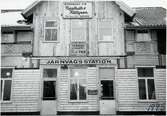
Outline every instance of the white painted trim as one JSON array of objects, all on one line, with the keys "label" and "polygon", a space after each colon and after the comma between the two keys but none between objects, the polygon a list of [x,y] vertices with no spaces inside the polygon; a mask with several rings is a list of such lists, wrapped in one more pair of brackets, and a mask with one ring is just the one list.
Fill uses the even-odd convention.
[{"label": "white painted trim", "polygon": [[[137,90],[138,94],[137,92],[137,98],[138,102],[156,102],[157,100],[156,90],[155,79],[155,66],[135,66],[136,70],[137,82]],[[148,67],[153,68],[153,77],[138,77],[138,72],[137,68],[140,67],[147,68]],[[143,99],[143,100],[139,98],[139,85],[138,80],[140,80],[141,79],[145,80],[146,94],[146,99]],[[154,81],[155,96],[155,99],[149,99],[148,96],[148,84],[147,83],[148,79],[153,79]]]},{"label": "white painted trim", "polygon": [[[86,69],[86,76],[82,78],[78,79],[77,78],[73,78],[69,75],[71,75],[71,69],[77,69],[77,68],[74,64],[74,66],[70,66],[68,69],[68,86],[69,90],[68,95],[68,102],[71,103],[81,103],[85,102],[83,103],[88,102],[88,94],[87,89],[88,91],[87,87],[88,89],[88,83],[87,85],[88,79],[88,67],[87,66],[83,66],[79,67],[81,69]],[[77,91],[77,100],[71,100],[70,97],[70,80],[73,79],[77,79],[77,86],[79,84],[79,80],[81,79],[85,79],[86,77],[86,100],[79,100],[78,96],[79,98],[79,91]],[[79,90],[78,86],[77,87]]]},{"label": "white painted trim", "polygon": [[[60,36],[59,38],[60,34],[59,35],[60,31],[60,24],[58,23],[60,23],[59,19],[46,19],[45,18],[44,23],[43,27],[44,26],[43,34],[44,32],[43,43],[56,43],[54,42],[59,43],[60,41],[59,40]],[[51,39],[50,41],[45,39],[45,35],[46,29],[56,29],[57,31],[57,40],[52,41]],[[46,22],[50,22],[48,21],[53,21],[57,23],[57,26],[53,27],[47,27],[45,26]]]},{"label": "white painted trim", "polygon": [[[0,101],[2,102],[0,103],[12,103],[12,100],[13,96],[12,98],[13,94],[13,80],[15,79],[13,79],[15,75],[14,74],[14,67],[1,67],[1,70],[3,68],[8,69],[12,69],[12,74],[11,78],[1,78],[2,82],[3,80],[2,91],[2,97]],[[10,100],[9,101],[5,101],[3,100],[4,90],[4,84],[5,86],[4,81],[7,80],[11,80],[11,87]],[[1,82],[1,84],[2,84],[2,83]]]}]

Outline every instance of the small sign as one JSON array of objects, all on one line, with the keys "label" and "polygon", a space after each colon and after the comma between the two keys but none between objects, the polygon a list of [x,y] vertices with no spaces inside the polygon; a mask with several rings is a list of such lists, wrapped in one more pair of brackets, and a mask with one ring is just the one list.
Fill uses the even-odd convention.
[{"label": "small sign", "polygon": [[98,94],[98,90],[88,90],[88,95],[97,95]]},{"label": "small sign", "polygon": [[87,49],[86,44],[86,42],[72,42],[70,45],[70,55],[73,56],[86,56],[86,51],[87,53],[86,47]]},{"label": "small sign", "polygon": [[92,18],[92,3],[90,2],[83,2],[85,1],[80,2],[74,1],[76,2],[64,2],[64,7],[63,18]]}]

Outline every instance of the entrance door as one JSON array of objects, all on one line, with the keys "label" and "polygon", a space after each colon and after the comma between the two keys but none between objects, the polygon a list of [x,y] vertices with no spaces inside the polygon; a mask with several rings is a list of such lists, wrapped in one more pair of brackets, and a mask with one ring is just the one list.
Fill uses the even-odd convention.
[{"label": "entrance door", "polygon": [[116,114],[115,105],[115,101],[114,94],[115,96],[114,86],[114,68],[100,68],[100,75],[99,73],[100,77],[101,90],[100,103],[100,114]]},{"label": "entrance door", "polygon": [[56,98],[56,83],[57,73],[57,69],[45,68],[43,70],[43,89],[42,87],[43,91],[42,104],[41,114],[44,115],[53,115],[57,113],[56,106],[57,106],[56,101],[57,103]]}]

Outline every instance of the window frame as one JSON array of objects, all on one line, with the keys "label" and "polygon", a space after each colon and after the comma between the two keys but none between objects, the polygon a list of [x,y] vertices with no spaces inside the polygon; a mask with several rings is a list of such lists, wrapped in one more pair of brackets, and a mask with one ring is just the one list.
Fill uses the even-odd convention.
[{"label": "window frame", "polygon": [[[57,100],[57,88],[58,90],[57,86],[58,88],[57,84],[58,78],[57,80],[58,76],[58,68],[56,67],[43,67],[42,70],[42,89],[41,87],[42,91],[42,95],[40,96],[42,96],[42,100],[45,101],[50,101]],[[55,99],[44,99],[43,92],[44,94],[44,82],[48,82],[46,81],[51,81],[56,83],[56,85],[55,90],[56,88],[55,93]],[[44,69],[56,69],[57,71],[57,77],[55,78],[44,77]]]},{"label": "window frame", "polygon": [[[2,96],[1,94],[2,98],[0,99],[1,103],[11,103],[12,102],[12,98],[13,88],[12,90],[13,86],[13,79],[14,71],[14,67],[1,67],[1,71],[3,69],[12,69],[12,73],[11,78],[3,78],[1,77],[2,82],[3,80],[2,91]],[[11,80],[11,87],[10,96],[10,100],[3,100],[4,90],[4,84],[5,86],[4,81],[6,80]],[[1,84],[2,84],[2,83],[1,82]]]},{"label": "window frame", "polygon": [[[48,19],[50,20],[45,20],[44,23],[44,32],[43,30],[44,34],[44,37],[43,42],[46,43],[58,43],[59,41],[59,23],[58,19]],[[57,31],[57,40],[46,40],[45,36],[46,34],[46,30],[48,29],[56,29]],[[53,21],[57,23],[58,24],[54,27],[46,27],[46,22],[53,22]]]},{"label": "window frame", "polygon": [[[157,101],[156,90],[155,75],[155,66],[137,66],[134,68],[136,68],[137,82],[137,89],[138,93],[137,94],[137,98],[139,102],[156,102]],[[153,70],[153,77],[149,77],[147,76],[143,77],[139,77],[138,74],[138,68],[152,68]],[[139,92],[139,80],[145,80],[146,95],[146,99],[140,99],[139,95],[140,97]],[[155,96],[155,99],[149,99],[148,86],[148,80],[151,79],[154,81]]]},{"label": "window frame", "polygon": [[[69,82],[68,81],[69,85],[68,87],[69,89],[68,96],[69,102],[75,103],[74,102],[80,103],[83,102],[88,102],[88,86],[87,88],[88,84],[88,78],[87,80],[88,76],[88,67],[84,66],[78,66],[80,67],[76,66],[70,66],[68,72],[69,77],[68,75],[69,80],[68,78]],[[78,89],[77,93],[77,99],[75,100],[71,100],[70,97],[71,89],[70,91],[71,84],[71,80],[74,80],[72,79],[77,80],[77,89],[78,87],[79,88],[78,86],[80,81],[78,80],[83,80],[83,78],[86,82],[86,88],[85,86],[86,92],[86,99],[84,100],[80,100],[79,97],[79,89]],[[86,71],[86,76],[81,78],[75,78],[71,77],[71,71],[72,73],[71,69],[85,69]]]},{"label": "window frame", "polygon": [[[112,26],[110,27],[107,27],[103,28],[105,27],[100,27],[100,23],[111,22],[111,25],[114,25],[113,24],[112,22],[114,22],[110,19],[102,19],[104,20],[100,19],[99,18],[97,25],[98,38],[97,43],[98,49],[97,53],[98,52],[97,54],[100,56],[109,56],[114,54],[115,50],[113,49],[114,47],[114,41],[113,34],[113,30]],[[112,39],[110,40],[102,40],[100,39],[101,35],[101,29],[106,29],[104,30],[108,29],[109,30],[110,28],[111,32],[111,35]],[[109,53],[107,51],[106,54],[101,54],[100,51],[100,44],[105,44],[105,46],[108,44],[112,44],[112,47],[108,47],[106,48],[111,48],[113,51]],[[107,34],[106,36],[108,36]]]},{"label": "window frame", "polygon": [[[100,91],[99,92],[100,100],[116,100],[117,97],[116,92],[116,84],[115,86],[116,82],[115,84],[116,71],[116,67],[115,66],[111,66],[107,65],[106,66],[100,65],[99,67],[98,65],[98,70],[97,75],[98,73],[99,82],[100,86],[99,84],[99,89]],[[102,92],[101,81],[113,81],[113,99],[102,99]],[[100,69],[113,69],[114,71],[114,76],[113,74],[114,77],[110,79],[101,79],[100,74]]]},{"label": "window frame", "polygon": [[[151,34],[149,30],[143,29],[145,30],[136,30],[136,37],[135,41],[138,43],[139,42],[151,42],[152,41]],[[141,34],[139,33],[143,34],[147,34],[150,40],[138,40],[138,34]],[[145,32],[138,32],[140,31],[147,31]]]},{"label": "window frame", "polygon": [[[88,42],[87,38],[89,37],[86,37],[90,34],[89,33],[87,29],[89,25],[88,24],[88,20],[83,20],[78,19],[74,20],[71,20],[70,23],[70,27],[71,31],[70,32],[70,36],[71,42],[85,42],[87,45],[87,40]],[[76,21],[84,23],[86,23],[85,30],[84,35],[85,33],[85,39],[83,40],[73,40],[73,22],[77,22]],[[79,29],[77,28],[75,27],[75,29]],[[83,29],[83,28],[82,27],[82,29]]]}]

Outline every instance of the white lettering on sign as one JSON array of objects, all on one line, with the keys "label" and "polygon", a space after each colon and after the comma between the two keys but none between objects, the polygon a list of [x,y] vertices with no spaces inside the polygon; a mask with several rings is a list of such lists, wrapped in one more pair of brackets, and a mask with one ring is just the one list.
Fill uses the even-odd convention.
[{"label": "white lettering on sign", "polygon": [[66,18],[92,18],[92,3],[90,2],[65,2],[64,4],[64,8],[63,17]]},{"label": "white lettering on sign", "polygon": [[87,53],[86,48],[86,42],[72,42],[70,45],[70,55],[73,56],[86,56],[86,51]]},{"label": "white lettering on sign", "polygon": [[50,60],[49,61],[48,59],[47,64],[114,64],[114,61],[110,59],[54,59],[56,60],[52,59]]}]

